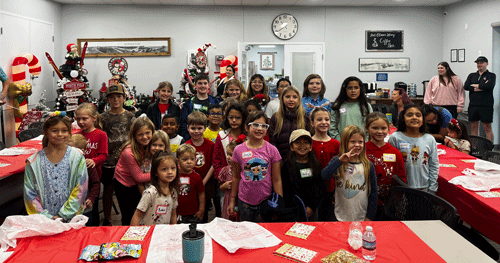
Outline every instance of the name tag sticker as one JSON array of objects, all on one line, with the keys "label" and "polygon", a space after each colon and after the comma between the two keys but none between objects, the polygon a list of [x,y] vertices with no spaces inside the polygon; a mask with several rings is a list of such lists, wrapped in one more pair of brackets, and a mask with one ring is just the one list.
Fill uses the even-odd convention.
[{"label": "name tag sticker", "polygon": [[242,158],[252,158],[253,154],[251,151],[245,151],[247,152],[242,152]]},{"label": "name tag sticker", "polygon": [[190,178],[188,177],[180,177],[180,183],[183,184],[189,184],[190,182]]},{"label": "name tag sticker", "polygon": [[411,145],[409,144],[411,143],[404,142],[400,142],[399,144],[400,150],[409,150]]},{"label": "name tag sticker", "polygon": [[165,205],[157,205],[156,210],[156,214],[166,214],[167,212],[167,206]]},{"label": "name tag sticker", "polygon": [[396,160],[396,155],[394,154],[384,153],[383,156],[383,161],[386,162],[395,162]]},{"label": "name tag sticker", "polygon": [[346,113],[347,111],[347,109],[345,108],[340,108],[339,111],[341,113]]},{"label": "name tag sticker", "polygon": [[200,104],[194,104],[193,107],[195,110],[200,110],[202,107],[202,105]]},{"label": "name tag sticker", "polygon": [[312,177],[312,169],[310,168],[304,168],[306,169],[302,169],[300,170],[301,178],[305,178]]}]

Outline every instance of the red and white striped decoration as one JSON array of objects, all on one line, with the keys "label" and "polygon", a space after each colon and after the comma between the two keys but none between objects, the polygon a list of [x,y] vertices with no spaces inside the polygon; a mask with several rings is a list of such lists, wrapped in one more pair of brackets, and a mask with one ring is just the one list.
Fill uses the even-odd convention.
[{"label": "red and white striped decoration", "polygon": [[[30,75],[36,76],[41,74],[41,67],[38,58],[32,54],[24,54],[15,58],[12,65],[12,82],[20,86],[26,85],[26,64],[29,69]],[[28,110],[28,100],[26,95],[21,95],[14,99],[15,101],[14,106],[16,106],[17,110],[22,114],[23,118],[15,116],[15,123],[16,137],[19,132],[19,128],[22,121]]]},{"label": "red and white striped decoration", "polygon": [[28,66],[30,74],[34,76],[40,75],[41,71],[41,67],[38,58],[32,54],[23,54],[23,55],[16,57],[13,62],[12,67],[12,80],[13,82],[21,85],[25,84],[26,75],[25,70],[26,72],[26,65]]}]

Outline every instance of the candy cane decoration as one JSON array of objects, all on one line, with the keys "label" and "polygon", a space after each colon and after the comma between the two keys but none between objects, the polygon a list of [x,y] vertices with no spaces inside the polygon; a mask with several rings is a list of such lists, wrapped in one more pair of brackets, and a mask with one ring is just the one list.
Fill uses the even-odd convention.
[{"label": "candy cane decoration", "polygon": [[41,74],[41,67],[38,59],[32,54],[24,54],[15,58],[12,65],[12,80],[15,85],[16,91],[13,92],[18,96],[14,96],[14,105],[18,110],[20,114],[15,114],[15,120],[16,134],[18,133],[18,129],[24,116],[28,110],[28,101],[27,97],[31,94],[31,84],[26,83],[26,64],[29,69],[30,75],[36,76]]},{"label": "candy cane decoration", "polygon": [[234,75],[238,70],[238,59],[237,57],[233,55],[228,55],[230,56],[226,56],[221,62],[220,69],[221,75],[220,73],[220,78],[223,79],[227,76],[226,71],[226,67],[230,65],[232,65],[236,68],[235,69]]}]

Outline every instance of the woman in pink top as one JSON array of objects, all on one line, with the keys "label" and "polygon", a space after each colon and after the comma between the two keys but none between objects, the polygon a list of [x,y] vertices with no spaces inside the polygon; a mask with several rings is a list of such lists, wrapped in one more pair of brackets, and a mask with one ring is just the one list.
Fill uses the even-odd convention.
[{"label": "woman in pink top", "polygon": [[428,84],[424,98],[424,103],[442,107],[448,109],[452,114],[453,118],[457,118],[457,114],[461,112],[464,106],[464,93],[463,84],[461,80],[451,69],[447,62],[440,62],[438,65],[438,75],[433,77]]},{"label": "woman in pink top", "polygon": [[146,117],[142,117],[136,119],[132,124],[129,136],[129,140],[123,147],[115,169],[114,180],[115,193],[122,215],[122,225],[129,225],[133,215],[140,200],[142,194],[139,190],[137,184],[150,181],[151,157],[148,149],[151,141],[154,130],[154,124]]}]

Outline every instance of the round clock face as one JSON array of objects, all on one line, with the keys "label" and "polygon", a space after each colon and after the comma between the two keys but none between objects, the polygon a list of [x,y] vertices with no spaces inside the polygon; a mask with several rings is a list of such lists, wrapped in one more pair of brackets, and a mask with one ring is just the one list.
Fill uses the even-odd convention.
[{"label": "round clock face", "polygon": [[280,14],[273,20],[272,25],[272,30],[276,37],[277,37],[283,40],[288,40],[292,38],[297,34],[298,30],[298,23],[295,17],[289,14]]}]

